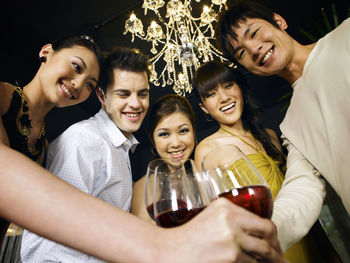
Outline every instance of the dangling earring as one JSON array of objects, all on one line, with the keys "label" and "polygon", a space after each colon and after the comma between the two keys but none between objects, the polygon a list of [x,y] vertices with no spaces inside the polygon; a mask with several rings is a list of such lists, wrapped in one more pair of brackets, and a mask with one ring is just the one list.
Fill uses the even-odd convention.
[{"label": "dangling earring", "polygon": [[41,63],[47,62],[46,61],[46,57],[44,56],[40,56],[40,58],[39,58]]},{"label": "dangling earring", "polygon": [[206,120],[210,122],[214,120],[213,119],[210,114],[205,114],[206,118]]}]

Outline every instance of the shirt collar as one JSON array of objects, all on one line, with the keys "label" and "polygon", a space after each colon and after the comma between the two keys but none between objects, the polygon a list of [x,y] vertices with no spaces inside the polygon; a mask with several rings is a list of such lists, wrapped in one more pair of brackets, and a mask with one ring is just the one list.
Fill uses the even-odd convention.
[{"label": "shirt collar", "polygon": [[115,124],[109,117],[105,110],[101,108],[100,110],[95,116],[102,125],[103,126],[111,141],[114,147],[119,147],[123,145],[126,149],[127,150],[131,149],[131,153],[135,151],[136,147],[139,143],[132,133],[131,135],[130,133],[130,138],[128,139]]}]

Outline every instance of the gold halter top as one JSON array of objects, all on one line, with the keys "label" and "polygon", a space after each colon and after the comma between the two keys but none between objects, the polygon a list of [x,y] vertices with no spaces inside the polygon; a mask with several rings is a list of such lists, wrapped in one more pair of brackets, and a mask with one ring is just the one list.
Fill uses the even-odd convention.
[{"label": "gold halter top", "polygon": [[249,160],[253,163],[262,175],[268,184],[272,193],[273,197],[275,198],[281,187],[284,179],[284,175],[279,168],[279,162],[274,160],[261,149],[253,135],[252,136],[255,142],[255,146],[248,142],[238,135],[231,132],[221,127],[221,131],[222,130],[227,133],[240,139],[244,143],[248,145],[257,151],[257,153],[251,154],[246,155]]}]

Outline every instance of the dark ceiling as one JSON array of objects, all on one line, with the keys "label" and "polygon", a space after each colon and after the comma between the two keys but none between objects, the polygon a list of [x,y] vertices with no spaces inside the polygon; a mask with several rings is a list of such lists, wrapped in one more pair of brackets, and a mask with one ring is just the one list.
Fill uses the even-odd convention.
[{"label": "dark ceiling", "polygon": [[[150,56],[149,49],[150,45],[140,40],[130,43],[131,35],[123,35],[124,24],[133,9],[141,20],[148,26],[151,12],[145,17],[141,6],[144,1],[134,0],[101,0],[97,1],[89,0],[74,0],[40,1],[7,1],[2,3],[0,22],[1,39],[0,43],[1,75],[0,80],[11,82],[19,79],[23,85],[32,79],[39,65],[38,53],[43,45],[66,35],[87,33],[93,36],[103,49],[107,50],[116,45],[123,45],[137,47]],[[349,4],[348,0],[260,0],[285,18],[289,25],[288,32],[299,41],[304,44],[311,42],[300,32],[300,28],[317,35],[317,25],[322,24],[321,7],[331,11],[331,3],[334,2],[340,19],[344,19]],[[256,95],[258,100],[265,112],[263,119],[266,126],[274,129],[279,133],[278,126],[284,113],[279,110],[287,101],[279,101],[280,97],[291,89],[285,81],[275,77],[268,77],[264,78],[248,75],[248,79]],[[99,103],[93,94],[87,101],[79,105],[63,109],[55,109],[48,115],[46,125],[49,139],[53,139],[71,124],[94,114],[99,108]],[[199,140],[213,130],[217,125],[213,122],[207,122],[204,115],[197,106],[191,95],[188,96],[195,109],[198,125],[198,136]],[[138,149],[140,157],[149,147],[145,131],[147,127],[146,121],[142,128],[135,136],[142,142]],[[151,86],[151,101],[167,93],[171,93],[172,89],[168,87],[164,88]],[[204,4],[210,0],[202,0]]]}]

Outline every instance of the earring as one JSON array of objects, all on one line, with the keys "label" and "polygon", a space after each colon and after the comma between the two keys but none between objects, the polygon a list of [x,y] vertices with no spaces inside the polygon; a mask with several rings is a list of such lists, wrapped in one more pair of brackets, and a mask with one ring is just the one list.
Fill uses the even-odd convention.
[{"label": "earring", "polygon": [[44,56],[40,56],[40,58],[39,58],[41,63],[47,62],[46,61],[46,57]]}]

